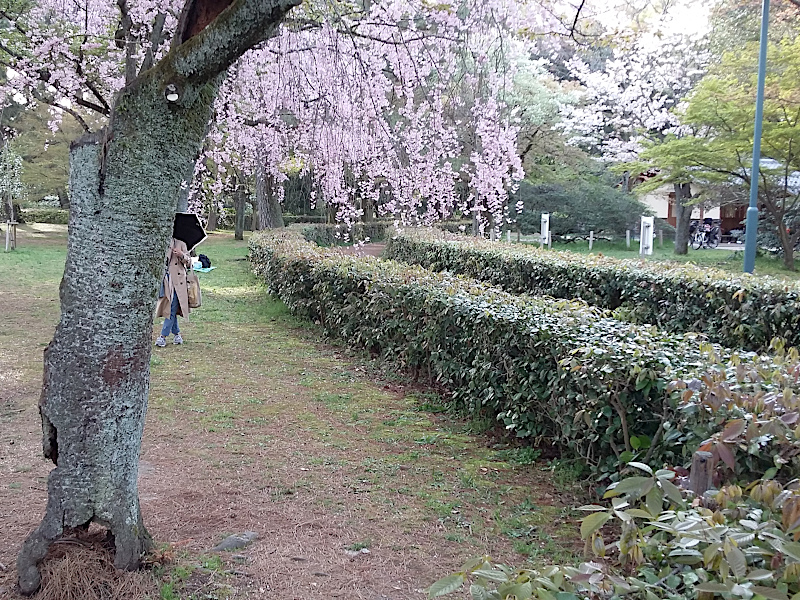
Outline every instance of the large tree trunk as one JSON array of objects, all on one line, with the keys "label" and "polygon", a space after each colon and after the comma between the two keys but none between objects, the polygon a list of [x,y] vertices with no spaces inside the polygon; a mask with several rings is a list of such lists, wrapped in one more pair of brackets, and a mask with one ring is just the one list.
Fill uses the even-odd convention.
[{"label": "large tree trunk", "polygon": [[260,163],[256,165],[255,177],[256,179],[256,209],[253,214],[258,217],[258,230],[280,228],[284,227],[281,207],[274,192],[274,178],[267,174],[263,164]]},{"label": "large tree trunk", "polygon": [[[107,527],[114,540],[116,567],[134,569],[152,544],[141,517],[137,487],[138,462],[149,390],[149,366],[152,343],[153,314],[181,182],[198,154],[223,72],[239,55],[273,32],[295,0],[237,0],[220,15],[217,0],[189,0],[180,21],[177,46],[157,65],[144,73],[118,94],[107,131],[84,137],[72,146],[70,177],[71,205],[67,259],[61,287],[61,318],[52,341],[45,351],[43,388],[39,404],[42,421],[44,455],[56,464],[48,479],[48,503],[41,525],[25,540],[17,562],[20,590],[27,595],[40,587],[39,565],[50,545],[66,531],[95,522]],[[177,88],[177,100],[167,100],[168,84]]]},{"label": "large tree trunk", "polygon": [[677,255],[686,255],[688,251],[691,217],[693,207],[686,205],[686,201],[691,198],[690,183],[683,183],[681,184],[674,184],[676,216],[676,231],[675,248],[674,253]]}]

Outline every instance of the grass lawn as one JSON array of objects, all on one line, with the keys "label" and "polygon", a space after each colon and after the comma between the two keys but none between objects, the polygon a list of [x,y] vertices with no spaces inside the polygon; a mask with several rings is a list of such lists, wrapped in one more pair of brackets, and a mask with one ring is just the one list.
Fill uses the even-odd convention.
[{"label": "grass lawn", "polygon": [[[424,588],[473,556],[485,554],[516,564],[576,560],[579,515],[567,507],[575,505],[570,482],[578,475],[561,466],[554,472],[532,452],[503,446],[485,432],[493,424],[461,420],[445,411],[437,395],[342,347],[324,343],[314,326],[296,321],[250,272],[245,242],[236,242],[230,233],[216,233],[201,246],[217,269],[201,276],[204,306],[180,323],[186,344],[153,349],[151,393],[140,466],[140,498],[146,524],[169,562],[141,575],[141,593],[118,598],[424,598]],[[37,402],[42,378],[41,352],[52,336],[58,317],[58,287],[66,252],[66,227],[53,225],[21,226],[18,251],[0,255],[0,513],[0,598],[14,598],[14,562],[22,540],[38,524],[45,506],[47,474],[52,465],[42,458]],[[209,550],[226,536],[243,531],[256,531],[260,538],[244,550],[216,555]]]},{"label": "grass lawn", "polygon": [[[742,273],[743,267],[744,247],[739,250],[705,249],[695,250],[690,248],[687,255],[680,256],[674,254],[672,241],[665,240],[663,247],[659,247],[657,239],[652,255],[644,258],[648,260],[660,261],[689,262],[699,265],[711,267],[738,274]],[[593,245],[592,253],[623,259],[637,259],[642,258],[638,253],[638,242],[632,242],[630,250],[626,246],[625,240],[611,242],[607,241],[596,241]],[[800,278],[797,272],[788,271],[784,266],[781,259],[761,253],[756,258],[755,275],[767,275],[794,280]],[[559,242],[554,242],[552,246],[553,250],[567,251],[585,254],[589,254],[588,241],[579,240],[571,243]],[[538,247],[539,243],[523,242]]]}]

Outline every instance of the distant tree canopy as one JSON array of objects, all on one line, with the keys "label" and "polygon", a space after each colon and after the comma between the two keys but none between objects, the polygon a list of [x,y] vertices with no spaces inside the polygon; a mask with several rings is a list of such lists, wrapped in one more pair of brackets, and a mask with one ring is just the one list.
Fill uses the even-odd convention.
[{"label": "distant tree canopy", "polygon": [[608,175],[589,174],[569,180],[540,183],[522,182],[514,200],[523,203],[524,209],[517,221],[522,234],[539,233],[541,213],[546,212],[550,214],[550,227],[553,235],[560,236],[571,234],[586,236],[593,230],[595,235],[619,234],[628,229],[638,230],[640,218],[648,213],[648,209],[632,195],[612,185]]},{"label": "distant tree canopy", "polygon": [[[727,55],[696,88],[682,114],[683,126],[692,134],[681,137],[671,136],[640,154],[645,163],[632,166],[641,170],[656,167],[660,173],[648,184],[652,187],[666,181],[693,181],[714,185],[749,188],[751,181],[751,167],[754,132],[758,44],[752,43]],[[762,141],[762,161],[759,175],[759,200],[763,210],[761,230],[772,229],[774,241],[778,241],[787,268],[794,269],[793,249],[800,239],[800,231],[793,227],[800,205],[800,198],[793,174],[800,170],[800,44],[800,38],[787,39],[769,45]]]}]

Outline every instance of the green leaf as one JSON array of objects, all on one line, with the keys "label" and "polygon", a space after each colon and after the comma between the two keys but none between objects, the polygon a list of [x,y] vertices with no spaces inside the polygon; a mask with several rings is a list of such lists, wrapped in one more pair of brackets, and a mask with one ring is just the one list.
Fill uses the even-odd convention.
[{"label": "green leaf", "polygon": [[484,587],[477,584],[472,584],[470,587],[470,593],[473,600],[490,600],[490,595],[488,591]]},{"label": "green leaf", "polygon": [[652,476],[654,471],[647,465],[643,463],[637,462],[628,462],[626,466],[634,467],[643,471],[647,473]]},{"label": "green leaf", "polygon": [[473,571],[473,575],[495,582],[500,583],[504,583],[508,581],[508,575],[501,570],[495,569],[480,569]]},{"label": "green leaf", "polygon": [[595,512],[598,511],[606,511],[607,507],[599,505],[585,505],[578,507],[576,510]]},{"label": "green leaf", "polygon": [[785,593],[779,590],[772,588],[761,586],[752,586],[751,591],[766,598],[770,600],[789,600],[789,596]]},{"label": "green leaf", "polygon": [[633,509],[629,509],[624,511],[624,513],[631,516],[631,517],[652,520],[658,515],[654,515],[647,511],[641,509],[635,508]]},{"label": "green leaf", "polygon": [[601,528],[610,518],[611,514],[607,512],[596,512],[584,518],[581,522],[581,538],[586,539]]},{"label": "green leaf", "polygon": [[700,584],[695,587],[695,591],[703,592],[722,593],[730,593],[733,586],[733,584],[728,585],[720,583],[712,582],[708,582]]},{"label": "green leaf", "polygon": [[779,541],[778,545],[780,551],[789,556],[796,561],[800,562],[800,543],[795,542]]},{"label": "green leaf", "polygon": [[777,574],[773,571],[761,569],[756,569],[749,572],[746,579],[753,581],[761,581],[771,579]]},{"label": "green leaf", "polygon": [[734,574],[737,578],[741,578],[745,576],[747,572],[747,562],[744,554],[738,547],[732,546],[725,552],[725,556]]},{"label": "green leaf", "polygon": [[464,584],[464,576],[461,574],[455,574],[441,579],[429,587],[428,592],[428,598],[434,598],[449,594],[459,589]]},{"label": "green leaf", "polygon": [[659,482],[660,485],[671,502],[679,506],[683,504],[683,498],[679,488],[669,481],[665,479],[660,479]]},{"label": "green leaf", "polygon": [[637,498],[647,493],[655,483],[653,478],[647,477],[631,477],[621,481],[613,488],[607,491],[603,497],[608,498],[623,495],[628,495]]},{"label": "green leaf", "polygon": [[532,597],[533,589],[531,582],[527,582],[502,586],[497,590],[503,598],[514,596],[518,600],[527,600]]},{"label": "green leaf", "polygon": [[664,493],[661,488],[657,486],[654,486],[647,494],[645,501],[647,510],[653,517],[657,517],[661,513],[663,505]]}]

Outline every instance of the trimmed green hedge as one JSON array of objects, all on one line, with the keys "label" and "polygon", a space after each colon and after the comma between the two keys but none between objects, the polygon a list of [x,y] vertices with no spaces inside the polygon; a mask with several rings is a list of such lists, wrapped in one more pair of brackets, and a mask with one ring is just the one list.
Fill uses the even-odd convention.
[{"label": "trimmed green hedge", "polygon": [[469,220],[462,220],[460,221],[444,221],[436,224],[435,227],[447,232],[456,234],[473,235],[473,223]]},{"label": "trimmed green hedge", "polygon": [[371,242],[383,241],[386,237],[387,231],[391,223],[383,221],[378,221],[367,223],[357,223],[349,230],[345,225],[341,224],[332,225],[326,224],[306,226],[302,230],[302,235],[308,241],[324,247],[348,244],[355,242],[360,242],[368,239]]},{"label": "trimmed green hedge", "polygon": [[299,215],[283,214],[283,219],[286,226],[298,223],[313,223],[324,224],[326,221],[326,216],[322,215]]},{"label": "trimmed green hedge", "polygon": [[[271,292],[279,296],[296,315],[318,322],[328,334],[387,358],[419,375],[431,377],[452,392],[454,401],[468,410],[493,415],[518,437],[555,442],[609,473],[616,470],[621,453],[637,449],[637,439],[652,439],[674,397],[666,388],[679,375],[686,375],[705,363],[705,351],[695,341],[667,335],[650,326],[638,326],[613,320],[606,312],[578,302],[512,295],[475,280],[378,259],[351,257],[298,240],[290,231],[253,235],[250,244],[250,258],[255,272],[266,280]],[[681,452],[677,440],[668,441],[675,447],[660,449],[653,459],[664,460],[673,451]]]},{"label": "trimmed green hedge", "polygon": [[606,257],[542,250],[529,246],[522,247],[443,234],[431,230],[415,231],[407,230],[401,235],[393,237],[386,249],[386,257],[438,270],[448,270],[492,283],[514,293],[544,294],[559,298],[578,298],[596,306],[620,311],[619,315],[632,322],[653,324],[670,332],[700,332],[722,345],[750,350],[765,350],[775,336],[783,338],[791,345],[800,346],[800,286],[769,277],[738,276],[708,268],[633,260],[619,260]]},{"label": "trimmed green hedge", "polygon": [[25,222],[34,223],[61,224],[68,224],[69,218],[69,211],[65,209],[55,208],[25,208],[20,211]]}]

